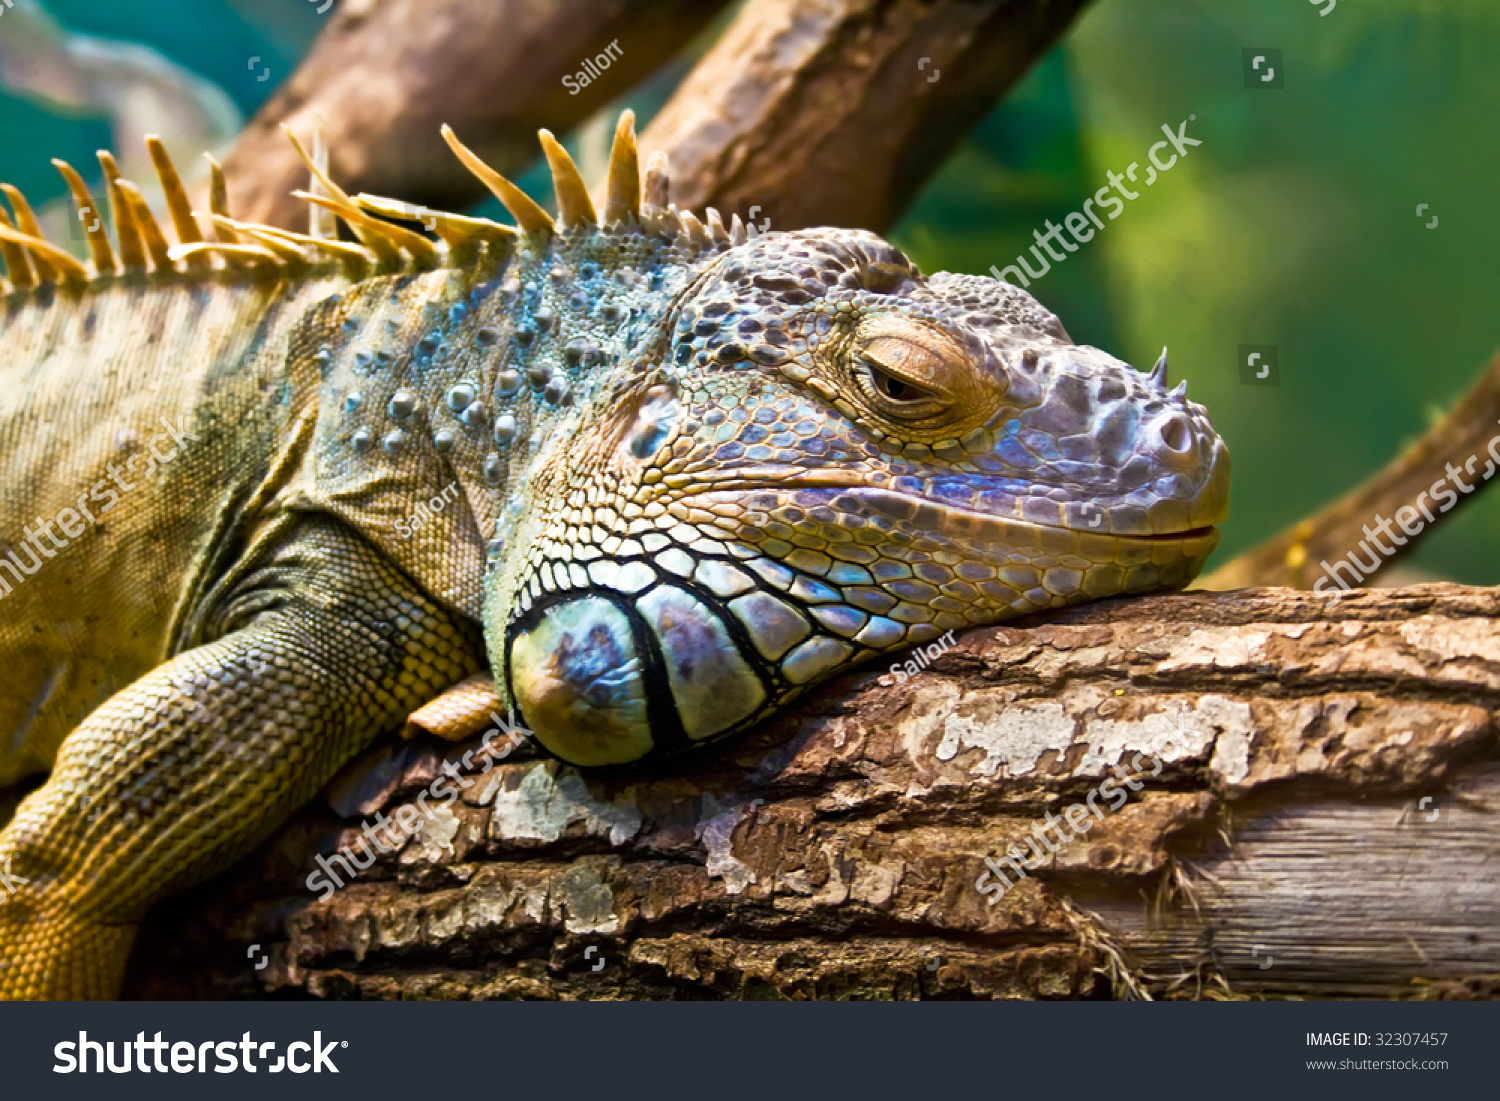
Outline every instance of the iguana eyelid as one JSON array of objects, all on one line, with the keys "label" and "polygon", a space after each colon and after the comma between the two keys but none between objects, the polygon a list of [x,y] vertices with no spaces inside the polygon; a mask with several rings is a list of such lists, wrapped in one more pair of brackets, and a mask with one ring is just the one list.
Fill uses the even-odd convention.
[{"label": "iguana eyelid", "polygon": [[[893,370],[875,358],[861,354],[860,361],[866,370],[857,373],[857,380],[867,397],[883,415],[902,420],[925,419],[940,413],[952,404],[952,397],[946,393],[934,390],[929,386],[910,381],[904,374]],[[895,397],[886,391],[879,383],[882,375],[911,390],[910,396]]]},{"label": "iguana eyelid", "polygon": [[[910,424],[939,418],[959,401],[953,384],[961,385],[962,379],[954,376],[959,369],[944,352],[906,334],[878,331],[869,335],[854,349],[855,381],[876,413],[890,420]],[[881,385],[881,376],[913,391],[910,395],[894,396]]]},{"label": "iguana eyelid", "polygon": [[858,352],[860,358],[903,382],[926,391],[947,394],[946,377],[952,370],[944,355],[926,346],[901,336],[881,334],[869,339]]}]

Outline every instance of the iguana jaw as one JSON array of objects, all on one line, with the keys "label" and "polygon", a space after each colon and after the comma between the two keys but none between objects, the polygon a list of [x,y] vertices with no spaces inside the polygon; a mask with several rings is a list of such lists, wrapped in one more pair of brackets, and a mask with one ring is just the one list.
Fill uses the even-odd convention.
[{"label": "iguana jaw", "polygon": [[1220,538],[1213,527],[1134,537],[1082,531],[974,512],[852,482],[847,472],[794,476],[782,482],[716,477],[707,488],[664,489],[653,496],[665,529],[693,526],[702,539],[675,536],[665,547],[609,551],[582,566],[588,585],[566,582],[543,595],[506,629],[507,688],[545,747],[580,766],[622,764],[740,730],[833,672],[940,635],[944,627],[983,625],[1026,613],[1103,597],[1183,586],[1198,572]]},{"label": "iguana jaw", "polygon": [[1211,517],[1208,522],[1146,533],[1112,531],[1108,528],[1045,524],[1019,517],[972,509],[902,493],[871,483],[857,471],[824,471],[811,474],[799,468],[760,468],[741,471],[707,472],[698,476],[702,484],[685,485],[671,493],[672,500],[700,495],[812,489],[843,489],[872,513],[916,520],[916,526],[935,534],[960,535],[971,538],[984,535],[986,527],[994,541],[1014,543],[1014,535],[1029,532],[1033,535],[1024,545],[1054,545],[1075,536],[1127,545],[1138,543],[1159,545],[1177,543],[1194,552],[1205,538],[1217,539],[1216,523],[1223,519],[1223,501],[1199,500],[1188,510],[1194,518]]}]

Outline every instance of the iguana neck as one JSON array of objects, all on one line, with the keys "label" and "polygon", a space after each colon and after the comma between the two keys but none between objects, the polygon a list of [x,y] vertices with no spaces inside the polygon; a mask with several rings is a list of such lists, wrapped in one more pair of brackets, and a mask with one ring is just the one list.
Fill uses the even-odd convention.
[{"label": "iguana neck", "polygon": [[[598,402],[618,403],[625,391],[648,380],[662,353],[659,320],[677,295],[718,258],[638,235],[561,234],[539,253],[523,247],[488,263],[365,280],[346,291],[328,319],[309,333],[303,353],[314,357],[322,377],[316,451],[317,476],[323,498],[400,558],[422,559],[406,535],[413,517],[445,541],[469,541],[487,565],[527,534],[521,530],[528,490],[544,468],[569,464],[568,441]],[[473,522],[461,525],[450,512],[438,522],[420,506],[446,494],[449,501],[460,495]],[[435,590],[472,614],[477,596],[469,582],[457,578]],[[434,540],[420,573],[448,575],[463,568],[467,555],[450,555],[439,565],[425,565],[439,549]]]}]

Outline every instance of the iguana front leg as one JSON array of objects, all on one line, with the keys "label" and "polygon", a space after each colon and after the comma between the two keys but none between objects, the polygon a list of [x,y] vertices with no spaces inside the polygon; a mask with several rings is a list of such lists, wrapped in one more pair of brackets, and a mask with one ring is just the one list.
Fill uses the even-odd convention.
[{"label": "iguana front leg", "polygon": [[116,995],[137,924],[155,900],[209,876],[243,856],[319,790],[340,766],[384,729],[484,664],[477,627],[431,601],[371,547],[330,519],[306,520],[284,547],[247,577],[214,616],[224,632],[218,640],[185,652],[112,697],[67,737],[48,782],[28,797],[0,836],[0,869],[7,872],[10,891],[0,890],[0,996],[7,998],[108,998]]}]

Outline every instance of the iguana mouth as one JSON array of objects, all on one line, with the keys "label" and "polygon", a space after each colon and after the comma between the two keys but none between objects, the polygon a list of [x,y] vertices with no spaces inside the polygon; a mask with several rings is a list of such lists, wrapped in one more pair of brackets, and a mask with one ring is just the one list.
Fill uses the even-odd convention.
[{"label": "iguana mouth", "polygon": [[983,512],[947,503],[938,503],[879,487],[851,488],[852,495],[876,511],[910,522],[913,526],[948,536],[1017,545],[1017,535],[1033,533],[1044,547],[1047,540],[1075,536],[1107,540],[1116,545],[1181,545],[1188,554],[1187,548],[1199,542],[1217,543],[1219,533],[1214,526],[1202,526],[1168,533],[1130,534],[1046,524],[1034,520]]},{"label": "iguana mouth", "polygon": [[909,522],[912,526],[950,536],[983,537],[985,528],[991,529],[994,541],[1014,542],[1015,535],[1033,531],[1040,538],[1080,535],[1102,538],[1116,543],[1148,545],[1187,544],[1218,540],[1219,532],[1215,525],[1201,525],[1169,532],[1135,534],[1043,523],[1032,519],[980,511],[947,502],[937,502],[869,483],[856,471],[831,471],[814,474],[775,468],[747,468],[714,476],[714,472],[701,472],[696,476],[702,483],[677,487],[678,492],[690,494],[732,491],[781,491],[805,489],[839,489],[847,491],[858,501],[882,515]]}]

